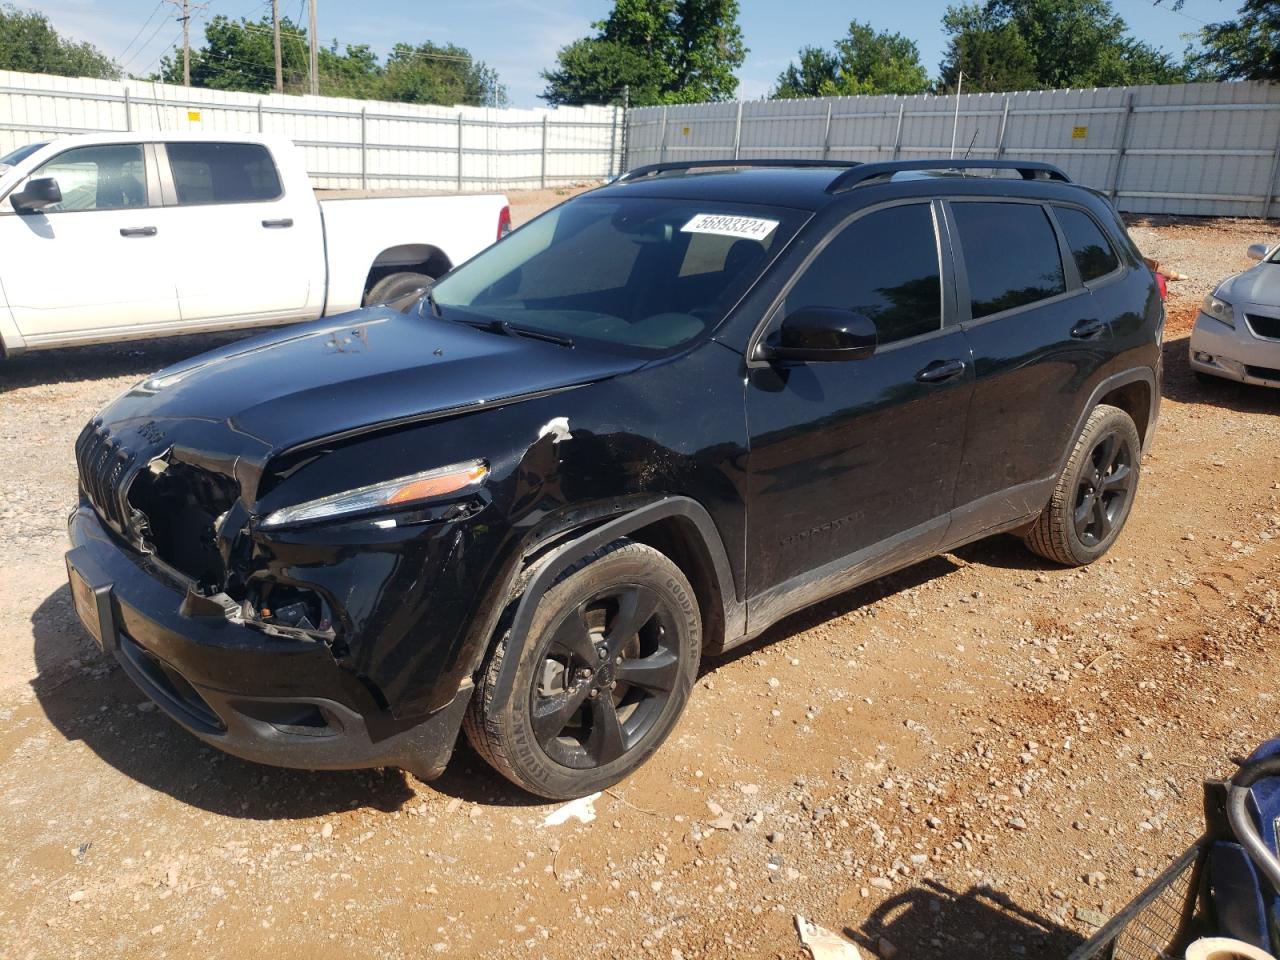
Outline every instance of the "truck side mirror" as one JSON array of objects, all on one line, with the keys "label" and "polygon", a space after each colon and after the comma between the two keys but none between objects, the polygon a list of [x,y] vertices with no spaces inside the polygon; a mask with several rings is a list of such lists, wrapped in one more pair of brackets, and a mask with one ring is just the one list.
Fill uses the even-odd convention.
[{"label": "truck side mirror", "polygon": [[30,179],[24,190],[10,194],[11,204],[18,213],[38,213],[49,206],[61,203],[62,195],[56,179],[51,177]]},{"label": "truck side mirror", "polygon": [[854,311],[836,308],[807,306],[788,314],[774,337],[766,344],[761,344],[764,359],[798,360],[818,362],[862,359],[871,356],[876,349],[878,337],[874,323],[864,315]]},{"label": "truck side mirror", "polygon": [[1247,249],[1247,255],[1250,259],[1260,261],[1265,259],[1269,248],[1265,244],[1259,243],[1251,244]]}]

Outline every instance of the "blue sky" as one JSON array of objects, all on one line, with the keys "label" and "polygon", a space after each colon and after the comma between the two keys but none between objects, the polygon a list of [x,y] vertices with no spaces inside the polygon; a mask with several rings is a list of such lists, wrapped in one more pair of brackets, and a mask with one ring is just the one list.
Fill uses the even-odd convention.
[{"label": "blue sky", "polygon": [[[325,43],[335,36],[342,43],[367,43],[382,54],[395,42],[428,40],[458,43],[497,69],[515,106],[534,106],[543,87],[538,72],[552,63],[558,48],[590,32],[590,22],[601,18],[611,6],[610,0],[465,0],[453,3],[424,3],[411,0],[317,0],[320,36]],[[902,0],[896,3],[843,3],[827,0],[782,3],[777,0],[741,0],[741,22],[750,52],[739,74],[739,96],[751,100],[767,93],[779,73],[803,44],[829,45],[846,30],[850,19],[870,20],[877,28],[901,32],[916,39],[925,65],[935,74],[946,42],[939,23],[948,0]],[[146,73],[181,33],[173,20],[162,25],[160,12],[139,32],[157,6],[157,0],[47,0],[37,4],[17,0],[20,6],[34,7],[49,16],[58,30],[89,42],[118,57],[136,35],[139,39],[124,57],[130,72]],[[1179,55],[1186,44],[1183,35],[1197,30],[1203,22],[1229,17],[1238,4],[1230,0],[1187,0],[1181,14],[1146,0],[1111,0],[1137,37]],[[211,0],[193,28],[201,36],[204,19],[215,14],[257,17],[270,8],[259,0]],[[296,17],[305,0],[281,0],[282,13]]]}]

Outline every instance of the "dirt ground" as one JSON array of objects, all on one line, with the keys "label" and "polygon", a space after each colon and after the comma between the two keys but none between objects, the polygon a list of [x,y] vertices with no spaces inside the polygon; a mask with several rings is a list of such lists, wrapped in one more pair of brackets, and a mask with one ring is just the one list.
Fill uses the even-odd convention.
[{"label": "dirt ground", "polygon": [[[0,374],[0,806],[0,957],[423,957],[801,957],[793,920],[799,912],[883,957],[1063,957],[1199,833],[1201,778],[1230,772],[1231,762],[1275,730],[1280,600],[1280,394],[1195,382],[1185,361],[1193,305],[1217,279],[1245,266],[1244,247],[1275,228],[1252,221],[1136,222],[1132,232],[1144,250],[1193,276],[1172,289],[1163,416],[1132,520],[1112,554],[1089,570],[1069,571],[1043,565],[1011,538],[996,538],[902,571],[788,619],[751,647],[705,665],[690,708],[669,742],[644,770],[594,801],[595,820],[543,826],[551,810],[510,787],[462,745],[444,777],[427,786],[399,772],[306,773],[254,766],[208,750],[150,706],[120,670],[97,653],[75,623],[63,579],[64,519],[76,491],[71,443],[94,410],[150,371],[228,338],[193,338],[23,356],[0,367]],[[559,197],[551,193],[517,204],[517,219]]]}]

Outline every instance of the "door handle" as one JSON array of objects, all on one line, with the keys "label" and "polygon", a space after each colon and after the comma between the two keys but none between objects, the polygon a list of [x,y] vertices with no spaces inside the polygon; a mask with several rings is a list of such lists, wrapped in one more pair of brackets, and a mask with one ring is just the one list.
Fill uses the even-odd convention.
[{"label": "door handle", "polygon": [[282,218],[280,219],[267,219],[261,221],[262,227],[269,229],[278,229],[289,228],[293,226],[293,218]]},{"label": "door handle", "polygon": [[122,228],[118,231],[122,237],[153,237],[158,233],[157,228],[152,225],[147,227],[131,228]]},{"label": "door handle", "polygon": [[923,383],[935,383],[945,381],[961,375],[965,372],[966,366],[963,360],[956,359],[938,360],[931,363],[917,373],[915,379]]},{"label": "door handle", "polygon": [[1094,339],[1102,335],[1106,329],[1106,324],[1099,320],[1095,319],[1090,319],[1079,322],[1070,332],[1072,338],[1085,340]]}]

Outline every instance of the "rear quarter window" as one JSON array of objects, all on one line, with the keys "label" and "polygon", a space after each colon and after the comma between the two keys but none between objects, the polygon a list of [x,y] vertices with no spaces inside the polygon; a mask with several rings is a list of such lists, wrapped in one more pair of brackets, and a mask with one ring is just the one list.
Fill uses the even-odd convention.
[{"label": "rear quarter window", "polygon": [[952,210],[960,237],[969,287],[972,319],[977,319],[1038,302],[1066,292],[1065,275],[1056,234],[1045,209],[1040,204],[992,202],[953,202]]},{"label": "rear quarter window", "polygon": [[1055,207],[1054,211],[1072,254],[1082,281],[1087,283],[1113,272],[1119,265],[1119,260],[1113,247],[1100,226],[1086,213],[1077,209],[1065,207]]},{"label": "rear quarter window", "polygon": [[277,199],[283,194],[278,173],[270,152],[262,144],[193,142],[170,142],[165,145],[180,204],[216,204],[265,202]]}]

